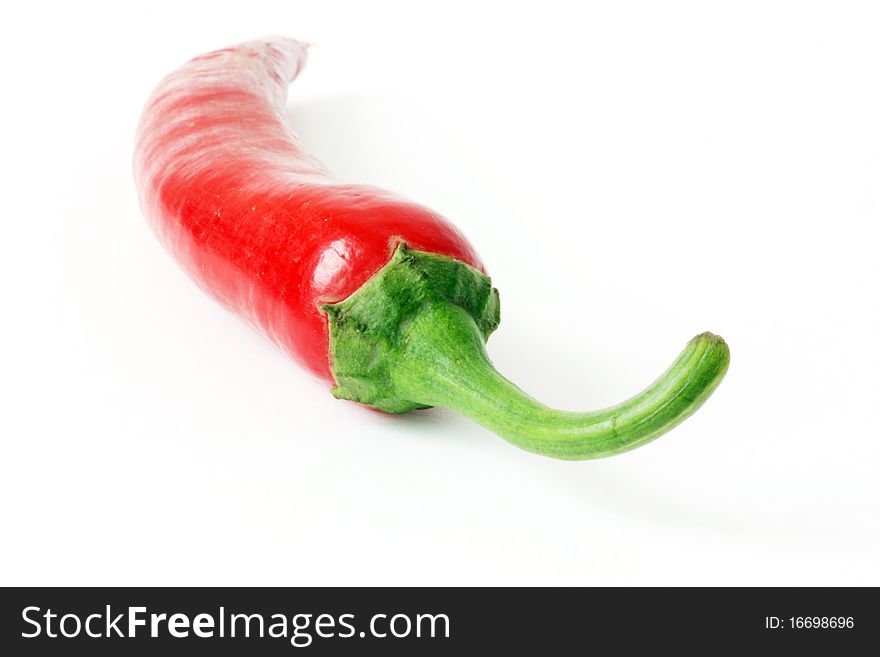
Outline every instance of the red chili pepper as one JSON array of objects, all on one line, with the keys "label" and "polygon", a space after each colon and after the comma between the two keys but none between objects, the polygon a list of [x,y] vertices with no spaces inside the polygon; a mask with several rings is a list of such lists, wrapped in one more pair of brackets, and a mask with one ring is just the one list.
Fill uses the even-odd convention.
[{"label": "red chili pepper", "polygon": [[527,450],[561,458],[595,458],[631,449],[663,433],[693,412],[718,385],[728,366],[728,350],[722,339],[705,333],[692,340],[673,366],[646,391],[615,408],[586,414],[556,411],[533,401],[494,370],[482,346],[498,323],[498,298],[475,251],[455,227],[433,211],[380,189],[340,182],[304,150],[285,122],[286,87],[305,65],[307,46],[289,38],[273,38],[250,42],[197,57],[162,81],[148,102],[139,127],[135,157],[135,176],[144,212],[161,241],[203,289],[267,335],[313,373],[334,384],[333,393],[393,413],[440,404],[457,409]]}]

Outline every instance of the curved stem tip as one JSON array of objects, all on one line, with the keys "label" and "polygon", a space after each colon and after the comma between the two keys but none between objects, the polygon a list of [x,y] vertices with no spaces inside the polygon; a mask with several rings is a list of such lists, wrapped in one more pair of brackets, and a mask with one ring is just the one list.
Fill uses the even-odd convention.
[{"label": "curved stem tip", "polygon": [[729,365],[729,350],[723,339],[710,333],[704,333],[693,338],[670,367],[644,391],[619,405],[593,412],[570,412],[553,409],[531,398],[496,371],[486,355],[481,333],[471,316],[455,304],[433,303],[423,308],[400,330],[399,355],[390,371],[391,381],[397,394],[418,404],[451,408],[473,419],[525,450],[555,458],[576,460],[606,457],[636,448],[658,437],[684,420],[699,408],[721,381]]}]

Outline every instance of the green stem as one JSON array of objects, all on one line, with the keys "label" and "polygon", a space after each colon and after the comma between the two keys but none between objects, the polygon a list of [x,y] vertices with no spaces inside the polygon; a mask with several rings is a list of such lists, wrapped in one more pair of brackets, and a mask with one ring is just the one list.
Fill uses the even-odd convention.
[{"label": "green stem", "polygon": [[424,404],[451,408],[475,420],[524,450],[561,459],[589,459],[614,455],[640,446],[668,431],[696,411],[718,385],[727,369],[729,356],[727,346],[720,337],[707,333],[695,337],[666,372],[643,392],[617,406],[589,413],[565,412],[548,407],[530,397],[496,371],[486,355],[478,330],[469,315],[453,304],[433,304],[419,313],[404,330],[402,357],[392,372],[392,380],[398,393]]},{"label": "green stem", "polygon": [[525,450],[562,459],[588,459],[614,455],[640,446],[666,432],[693,413],[717,387],[728,368],[729,348],[721,338],[706,332],[694,338],[665,373],[642,393],[616,406],[587,414],[555,410],[534,400],[497,372],[487,357],[483,343],[499,323],[498,294],[484,274],[456,260],[434,254],[410,251],[401,243],[388,264],[345,301],[323,306],[329,318],[332,372],[337,385],[333,394],[394,413],[432,406],[449,407],[473,419]]}]

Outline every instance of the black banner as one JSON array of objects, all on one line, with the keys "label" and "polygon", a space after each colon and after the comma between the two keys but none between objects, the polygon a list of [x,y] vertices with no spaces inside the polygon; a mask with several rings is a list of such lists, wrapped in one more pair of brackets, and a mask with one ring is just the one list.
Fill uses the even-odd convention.
[{"label": "black banner", "polygon": [[318,655],[359,654],[366,650],[395,655],[440,655],[463,649],[514,649],[518,652],[555,649],[592,651],[612,644],[616,652],[643,649],[700,650],[709,655],[719,648],[813,649],[847,651],[876,644],[879,607],[875,589],[768,589],[510,588],[506,589],[418,588],[3,588],[0,647],[5,655],[54,655],[79,650],[91,655],[149,654],[174,655],[213,654],[277,655],[302,653]]}]

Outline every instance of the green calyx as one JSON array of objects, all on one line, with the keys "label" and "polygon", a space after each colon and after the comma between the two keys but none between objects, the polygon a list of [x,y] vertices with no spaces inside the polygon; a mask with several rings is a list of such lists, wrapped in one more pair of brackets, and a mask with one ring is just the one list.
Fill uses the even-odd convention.
[{"label": "green calyx", "polygon": [[665,373],[643,392],[615,407],[587,413],[554,410],[529,397],[495,370],[484,350],[485,341],[499,323],[499,298],[488,277],[462,262],[440,255],[409,250],[401,243],[388,263],[346,300],[321,307],[329,317],[331,369],[337,385],[333,395],[362,403],[396,414],[430,406],[445,406],[470,417],[525,450],[561,459],[588,459],[614,455],[640,446],[664,433],[693,413],[720,383],[729,365],[729,350],[721,338],[706,332],[694,338]]},{"label": "green calyx", "polygon": [[484,342],[500,322],[498,292],[492,286],[489,278],[474,268],[452,258],[408,249],[405,243],[400,242],[389,263],[346,300],[321,307],[329,316],[331,367],[336,385],[332,392],[336,397],[359,402],[389,413],[402,413],[431,406],[409,397],[394,387],[392,374],[403,358],[402,347],[407,338],[406,330],[416,316],[433,305],[453,304],[471,317]]}]

